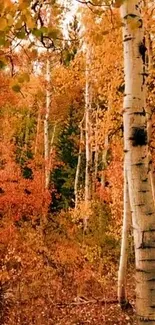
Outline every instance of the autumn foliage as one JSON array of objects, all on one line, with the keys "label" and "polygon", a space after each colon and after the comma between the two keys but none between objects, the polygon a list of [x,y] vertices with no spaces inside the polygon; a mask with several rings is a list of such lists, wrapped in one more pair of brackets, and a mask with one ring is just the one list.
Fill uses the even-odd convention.
[{"label": "autumn foliage", "polygon": [[[45,1],[23,1],[13,2],[9,1],[0,1],[0,5],[3,15],[0,19],[0,82],[1,86],[0,101],[0,258],[0,323],[7,325],[21,325],[106,324],[135,324],[133,315],[126,316],[120,312],[117,305],[116,288],[123,206],[123,135],[122,106],[124,87],[121,23],[117,8],[104,11],[100,5],[91,10],[85,5],[80,9],[79,22],[77,16],[69,27],[68,36],[64,36],[62,32],[63,8],[55,1],[50,1],[53,17],[52,23],[48,27],[47,10]],[[86,55],[85,44],[91,47],[91,68],[89,72],[89,87],[91,94],[91,103],[89,111],[89,145],[91,156],[89,169],[91,197],[87,205],[85,199],[86,132],[85,121]],[[152,64],[148,81],[149,104],[154,114],[154,67]],[[78,203],[75,208],[75,179],[79,156],[81,160],[78,182]],[[49,113],[47,120],[48,127],[45,131],[45,121],[47,113],[46,100],[47,89],[50,93]],[[50,83],[45,79],[47,58],[50,60]],[[45,161],[45,132],[48,132],[48,159]],[[45,170],[47,166],[50,176],[49,187],[45,187]],[[131,238],[131,248],[130,253],[131,269],[134,258]],[[83,229],[85,215],[89,215],[87,229]],[[131,277],[129,293],[133,298],[133,286]],[[108,310],[106,301],[112,301],[112,307]],[[152,29],[146,18],[147,31]],[[152,138],[152,152],[155,138]],[[117,321],[115,312],[119,316]]]}]

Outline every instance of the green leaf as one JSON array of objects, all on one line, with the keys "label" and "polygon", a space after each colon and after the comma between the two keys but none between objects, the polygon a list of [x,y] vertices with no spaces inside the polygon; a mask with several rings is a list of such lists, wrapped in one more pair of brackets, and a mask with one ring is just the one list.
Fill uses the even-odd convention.
[{"label": "green leaf", "polygon": [[44,26],[39,29],[41,33],[46,34],[47,34],[48,30],[48,28]]},{"label": "green leaf", "polygon": [[19,84],[14,84],[12,87],[12,89],[13,91],[18,93],[19,92],[21,91],[21,88]]},{"label": "green leaf", "polygon": [[16,37],[20,39],[24,39],[26,35],[24,30],[22,30],[16,33]]},{"label": "green leaf", "polygon": [[48,36],[53,39],[55,40],[58,36],[59,31],[57,30],[59,29],[48,29]]},{"label": "green leaf", "polygon": [[32,30],[32,34],[37,37],[39,37],[43,34],[42,33],[41,29],[37,29],[35,28]]},{"label": "green leaf", "polygon": [[6,40],[5,37],[1,37],[0,35],[0,46],[4,46],[6,44]]},{"label": "green leaf", "polygon": [[6,63],[4,61],[0,60],[0,70],[2,70],[6,67]]}]

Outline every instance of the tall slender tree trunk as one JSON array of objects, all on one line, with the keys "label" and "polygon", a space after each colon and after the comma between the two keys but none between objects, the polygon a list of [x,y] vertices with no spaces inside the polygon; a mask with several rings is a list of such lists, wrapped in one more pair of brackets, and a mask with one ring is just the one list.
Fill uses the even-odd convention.
[{"label": "tall slender tree trunk", "polygon": [[[152,162],[152,152],[151,147],[152,129],[152,111],[150,105],[150,103],[149,102],[146,106],[147,125],[148,141],[149,150],[148,159],[148,164],[150,161]],[[146,30],[145,33],[146,42],[148,55],[147,56],[148,60],[147,65],[147,69],[149,73],[152,67],[152,59],[153,55],[152,50],[152,43],[150,33],[150,31]],[[151,184],[153,196],[154,202],[154,206],[155,204],[155,173],[154,168],[152,163],[150,165],[149,163],[149,173]],[[146,6],[146,3],[145,4]]]},{"label": "tall slender tree trunk", "polygon": [[41,123],[41,110],[39,106],[38,108],[38,113],[37,122],[36,137],[35,141],[34,154],[35,158],[36,157],[38,150],[39,139],[39,135]]},{"label": "tall slender tree trunk", "polygon": [[29,108],[26,118],[25,134],[24,149],[27,153],[28,147],[29,133],[29,127],[30,113],[30,108]]},{"label": "tall slender tree trunk", "polygon": [[96,191],[96,186],[98,170],[99,156],[99,143],[98,145],[99,139],[99,131],[98,133],[99,127],[99,106],[97,105],[95,120],[95,147],[94,164],[94,174],[92,188],[93,193],[97,192]]},{"label": "tall slender tree trunk", "polygon": [[118,276],[118,300],[122,309],[127,307],[128,302],[126,288],[126,282],[127,268],[127,264],[129,248],[129,232],[131,228],[131,212],[129,198],[128,185],[126,172],[124,169],[124,212],[123,221],[122,234],[121,251],[120,262]]},{"label": "tall slender tree trunk", "polygon": [[[91,161],[90,142],[90,114],[91,102],[90,97],[91,99],[90,88],[90,51],[87,46],[86,53],[86,75],[85,94],[85,138],[86,158],[85,177],[85,197],[86,211],[89,211],[90,194],[91,190],[91,182],[90,169]],[[84,229],[85,231],[87,227],[87,223],[89,216],[87,213],[84,218]]]},{"label": "tall slender tree trunk", "polygon": [[50,171],[49,170],[49,121],[50,103],[50,92],[49,88],[50,82],[50,61],[49,57],[47,57],[46,66],[46,108],[44,122],[44,150],[45,168],[45,188],[48,188],[49,184]]},{"label": "tall slender tree trunk", "polygon": [[146,34],[146,43],[148,51],[148,64],[150,70],[152,68],[153,60],[153,49],[151,37],[151,32],[147,31]]},{"label": "tall slender tree trunk", "polygon": [[78,159],[76,171],[75,178],[74,187],[75,203],[75,209],[77,208],[78,204],[78,198],[79,200],[78,195],[79,195],[78,190],[79,177],[80,173],[81,161],[82,152],[83,142],[84,141],[83,136],[83,122],[84,118],[83,118],[80,124],[80,141],[79,146]]},{"label": "tall slender tree trunk", "polygon": [[52,164],[53,160],[54,156],[53,158],[54,144],[55,136],[56,132],[56,128],[57,124],[55,123],[53,127],[52,137],[51,138],[49,150],[49,157],[48,161],[49,161],[48,167],[49,171],[48,178],[48,186],[49,188],[50,177],[50,173],[52,169]]},{"label": "tall slender tree trunk", "polygon": [[108,134],[106,134],[104,144],[104,148],[102,154],[102,169],[101,180],[101,184],[104,188],[105,184],[105,170],[107,166],[107,158],[109,143],[109,138]]},{"label": "tall slender tree trunk", "polygon": [[147,125],[145,94],[145,54],[146,50],[144,42],[143,20],[142,19],[140,6],[142,1],[138,0],[124,1],[121,7],[121,13],[123,20],[124,61],[125,71],[125,86],[124,109],[124,146],[126,166],[130,203],[132,214],[132,221],[134,238],[136,273],[136,303],[138,323],[142,325],[149,324],[155,324],[155,217],[154,204],[150,179],[148,175],[149,168],[148,163],[148,148]]}]

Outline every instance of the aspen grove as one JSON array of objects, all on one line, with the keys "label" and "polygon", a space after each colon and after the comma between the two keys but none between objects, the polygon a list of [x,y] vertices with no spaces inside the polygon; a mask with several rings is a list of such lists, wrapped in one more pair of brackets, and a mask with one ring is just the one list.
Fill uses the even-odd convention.
[{"label": "aspen grove", "polygon": [[136,325],[155,324],[155,74],[155,0],[60,0],[0,0],[0,325],[7,325],[97,325]]}]

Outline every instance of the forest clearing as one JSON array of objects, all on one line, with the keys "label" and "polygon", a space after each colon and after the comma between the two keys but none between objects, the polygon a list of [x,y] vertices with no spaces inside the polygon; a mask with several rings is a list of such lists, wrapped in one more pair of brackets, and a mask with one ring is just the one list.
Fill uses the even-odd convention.
[{"label": "forest clearing", "polygon": [[155,5],[154,0],[21,0],[0,0],[0,325],[7,325],[144,325],[155,325]]}]

